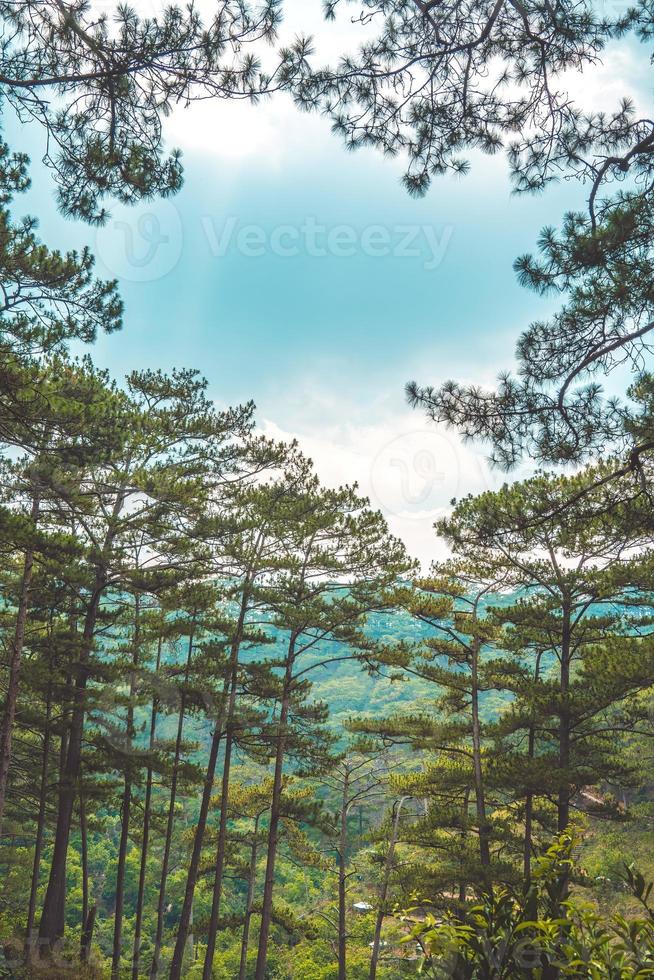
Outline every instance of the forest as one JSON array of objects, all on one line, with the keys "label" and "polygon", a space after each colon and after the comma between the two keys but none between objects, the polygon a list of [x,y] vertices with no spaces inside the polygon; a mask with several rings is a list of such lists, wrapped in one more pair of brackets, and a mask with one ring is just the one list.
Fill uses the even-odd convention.
[{"label": "forest", "polygon": [[[654,121],[630,99],[586,112],[574,100],[575,80],[613,45],[629,53],[652,45],[654,12],[648,0],[631,7],[580,0],[330,0],[318,14],[366,33],[358,48],[327,64],[307,33],[283,45],[283,2],[222,0],[149,10],[77,0],[7,0],[0,4],[0,103],[6,140],[0,147],[0,976],[16,978],[247,980],[399,980],[403,977],[625,980],[654,977],[654,774],[654,378],[650,361],[654,308]],[[406,199],[427,196],[446,173],[466,177],[470,156],[503,155],[516,195],[545,194],[558,181],[577,189],[578,209],[561,215],[514,264],[521,286],[557,300],[551,316],[525,324],[515,343],[515,364],[490,388],[473,380],[409,381],[404,396],[417,416],[480,447],[506,482],[475,495],[465,487],[433,527],[434,563],[425,569],[357,485],[325,482],[300,442],[265,435],[253,402],[219,406],[200,370],[157,364],[116,378],[88,353],[97,339],[131,329],[119,282],[98,276],[92,249],[68,250],[46,241],[23,203],[36,167],[63,215],[90,230],[108,222],[112,207],[175,196],[183,183],[182,152],[166,147],[164,119],[200,100],[263,102],[282,98],[323,119],[347,148],[365,147],[402,161]],[[38,133],[46,150],[35,164],[23,150],[21,133]]]}]

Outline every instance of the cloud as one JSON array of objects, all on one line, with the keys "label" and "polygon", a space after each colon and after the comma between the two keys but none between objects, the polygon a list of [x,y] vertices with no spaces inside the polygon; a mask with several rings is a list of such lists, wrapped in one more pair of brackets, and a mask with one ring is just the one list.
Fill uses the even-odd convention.
[{"label": "cloud", "polygon": [[610,43],[596,64],[584,67],[583,72],[569,72],[564,75],[558,88],[563,87],[567,84],[571,95],[582,108],[588,111],[603,111],[609,113],[618,109],[621,101],[625,97],[630,99],[641,112],[651,104],[650,85],[650,70],[649,53],[644,45],[638,44],[631,40],[623,40]]},{"label": "cloud", "polygon": [[[268,417],[260,426],[267,436],[282,440],[296,439],[304,453],[312,458],[321,481],[328,487],[357,483],[361,494],[369,498],[373,507],[380,509],[387,519],[391,531],[403,540],[410,554],[419,559],[425,568],[436,558],[443,558],[447,552],[444,542],[438,539],[433,528],[434,521],[449,511],[452,498],[491,489],[504,482],[504,476],[491,471],[481,451],[463,443],[456,434],[425,420],[419,413],[405,408],[394,412],[388,409],[371,421],[362,417],[346,422],[332,421],[333,418],[351,417],[347,406],[333,404],[331,413],[325,414],[322,422],[297,422],[283,427]],[[321,403],[326,406],[330,400],[324,396]]]},{"label": "cloud", "polygon": [[279,170],[292,153],[307,145],[315,147],[315,140],[322,140],[326,145],[331,139],[328,125],[317,117],[305,115],[298,110],[287,95],[279,95],[254,105],[248,102],[223,100],[194,102],[187,107],[175,110],[165,122],[164,131],[168,145],[181,147],[187,153],[205,154],[233,164],[249,160],[270,170]]}]

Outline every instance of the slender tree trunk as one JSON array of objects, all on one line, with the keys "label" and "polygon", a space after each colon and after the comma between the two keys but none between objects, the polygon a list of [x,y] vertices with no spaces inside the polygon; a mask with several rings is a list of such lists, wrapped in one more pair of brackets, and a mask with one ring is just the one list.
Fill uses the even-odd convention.
[{"label": "slender tree trunk", "polygon": [[80,787],[79,802],[81,849],[82,889],[82,909],[81,952],[83,960],[84,958],[84,947],[83,938],[85,934],[88,919],[90,903],[89,902],[89,882],[88,859],[88,834],[87,829],[86,806],[83,790]]},{"label": "slender tree trunk", "polygon": [[[469,810],[470,788],[469,786],[465,789],[462,814],[462,822],[461,833],[462,847],[465,848],[465,844],[468,834]],[[466,900],[468,882],[464,879],[459,882],[459,902],[463,904]]]},{"label": "slender tree trunk", "polygon": [[[523,873],[526,889],[531,885],[531,861],[533,846],[534,824],[534,795],[530,788],[525,801],[525,835],[523,861]],[[529,728],[527,747],[527,758],[531,761],[536,757],[536,718],[533,714]],[[540,677],[540,665],[542,653],[538,653],[536,657],[536,664],[534,670],[534,685],[538,684]]]},{"label": "slender tree trunk", "polygon": [[47,689],[45,721],[43,739],[43,746],[36,835],[31,878],[30,893],[26,929],[26,955],[28,960],[31,958],[36,937],[34,927],[41,861],[44,841],[47,791],[51,738],[52,694],[52,683],[50,679]]},{"label": "slender tree trunk", "polygon": [[80,941],[80,955],[82,963],[87,963],[90,957],[97,907],[96,903],[91,904],[90,899],[88,853],[88,834],[85,797],[80,793],[80,810],[81,854],[83,890],[82,925]]},{"label": "slender tree trunk", "polygon": [[[18,604],[13,639],[10,646],[9,673],[6,699],[0,732],[0,836],[1,836],[12,748],[12,738],[18,695],[21,663],[25,639],[29,598],[34,562],[34,548],[31,544],[25,552],[22,576],[18,597]],[[36,526],[39,514],[40,500],[39,493],[34,491],[30,516],[32,524]]]},{"label": "slender tree trunk", "polygon": [[248,950],[249,946],[249,938],[253,907],[256,881],[256,872],[258,845],[258,831],[260,815],[256,815],[249,867],[248,887],[246,901],[244,924],[241,945],[241,950],[238,980],[246,980]]},{"label": "slender tree trunk", "polygon": [[181,696],[173,765],[171,776],[171,782],[164,848],[158,898],[156,931],[150,975],[153,980],[159,976],[159,964],[162,942],[167,880],[174,825],[174,817],[183,733],[186,698],[186,688],[188,681],[193,649],[193,632],[190,633],[187,660],[184,681],[184,689]]},{"label": "slender tree trunk", "polygon": [[67,673],[64,688],[64,692],[62,696],[61,731],[58,766],[59,770],[59,781],[63,780],[63,775],[66,763],[68,748],[70,709],[73,691],[73,683],[71,674]]},{"label": "slender tree trunk", "polygon": [[570,626],[570,611],[566,602],[563,612],[560,677],[560,690],[562,702],[560,714],[559,737],[559,764],[561,783],[558,800],[558,830],[560,834],[567,829],[569,823],[570,805],[570,793],[568,776],[570,761],[570,715],[568,701],[570,682],[571,631]]},{"label": "slender tree trunk", "polygon": [[193,929],[194,920],[193,907],[192,905],[189,926],[189,930],[187,944],[188,955],[193,964],[195,961],[195,947]]},{"label": "slender tree trunk", "polygon": [[487,870],[490,866],[490,829],[487,818],[482,761],[481,726],[479,712],[478,663],[479,650],[476,643],[472,655],[471,690],[473,762],[476,810],[478,826],[480,858],[485,875],[488,880]]},{"label": "slender tree trunk", "polygon": [[[531,884],[531,869],[533,842],[534,795],[530,788],[527,794],[525,804],[525,831],[523,861],[523,874],[526,887]],[[533,715],[528,732],[528,739],[527,756],[530,762],[535,759],[536,737],[536,719]],[[536,659],[534,673],[534,685],[538,684],[540,676],[541,661],[542,653],[538,652]]]},{"label": "slender tree trunk", "polygon": [[87,963],[90,958],[94,930],[97,911],[97,904],[94,902],[90,907],[87,917],[83,926],[81,941],[81,956],[82,962]]},{"label": "slender tree trunk", "polygon": [[[58,776],[57,791],[58,795],[64,780],[70,735],[72,708],[75,688],[72,675],[69,671],[66,678],[62,699],[61,728],[61,733],[58,757]],[[40,956],[45,957],[50,946],[49,941],[38,938]],[[59,796],[57,806],[57,821],[59,816]],[[51,876],[52,864],[49,871]],[[55,833],[57,824],[55,822]]]},{"label": "slender tree trunk", "polygon": [[219,750],[223,731],[224,711],[221,710],[214,729],[204,784],[200,810],[194,836],[194,841],[187,874],[185,893],[175,947],[168,980],[180,980],[188,933],[191,922],[195,886],[197,881],[203,843]]},{"label": "slender tree trunk", "polygon": [[[242,597],[234,639],[230,651],[230,669],[225,681],[219,714],[214,731],[203,789],[203,793],[186,880],[185,893],[171,967],[169,980],[180,980],[193,905],[194,893],[197,880],[216,768],[226,714],[233,720],[239,655],[249,600],[249,591],[247,581]],[[226,749],[223,776],[218,852],[226,831],[226,825],[223,821],[223,812],[226,820],[231,744],[231,736]],[[223,852],[219,868],[217,863],[212,905],[210,932],[217,921],[220,898],[220,883],[217,876],[222,877]],[[205,956],[205,965],[213,959],[214,949]],[[229,691],[229,708],[225,704]],[[213,945],[215,950],[215,931]],[[228,774],[225,780],[225,768]]]},{"label": "slender tree trunk", "polygon": [[73,813],[81,762],[83,729],[85,709],[85,692],[89,674],[89,661],[101,595],[105,586],[104,576],[98,572],[94,591],[91,596],[85,619],[77,676],[73,690],[73,702],[65,764],[60,782],[58,798],[58,810],[53,853],[49,879],[41,919],[39,933],[41,951],[43,955],[61,939],[64,933],[66,886],[66,865]]},{"label": "slender tree trunk", "polygon": [[218,842],[216,854],[216,865],[207,938],[207,948],[204,959],[204,966],[202,972],[202,980],[211,980],[211,975],[214,955],[216,951],[216,937],[218,933],[218,922],[220,914],[220,902],[222,890],[223,871],[225,864],[225,848],[227,836],[227,822],[229,799],[229,781],[231,766],[233,739],[228,728],[225,746],[225,761],[223,773],[220,802],[220,820],[218,828]]},{"label": "slender tree trunk", "polygon": [[126,774],[121,807],[121,831],[119,845],[116,886],[111,976],[112,980],[119,980],[121,969],[120,965],[122,950],[122,928],[124,904],[124,894],[126,859],[129,839],[132,791],[131,780],[128,774]]},{"label": "slender tree trunk", "polygon": [[[132,795],[131,760],[127,759],[125,763],[124,787],[121,811],[121,833],[119,847],[116,886],[111,976],[112,980],[120,980],[122,948],[122,934],[126,863],[129,841]],[[135,672],[139,662],[140,628],[140,595],[135,593],[134,628],[132,652],[132,669],[130,673],[130,681],[129,700],[126,718],[126,750],[130,750],[134,735],[134,711],[133,707]]]},{"label": "slender tree trunk", "polygon": [[[525,822],[524,841],[523,864],[523,873],[525,884],[528,887],[531,881],[531,868],[532,848],[533,826],[533,794],[530,790],[527,794],[525,802]],[[529,728],[528,739],[528,750],[527,754],[529,759],[533,761],[535,746],[535,731],[533,723]]]},{"label": "slender tree trunk", "polygon": [[222,878],[224,866],[228,812],[228,803],[229,785],[233,739],[228,728],[227,731],[221,793],[221,803],[214,883],[207,939],[207,946],[203,969],[203,980],[210,980],[212,973],[220,909]]},{"label": "slender tree trunk", "polygon": [[369,975],[369,980],[375,980],[377,971],[381,942],[381,935],[390,878],[392,872],[395,849],[399,832],[399,823],[402,808],[408,797],[402,797],[396,804],[391,837],[388,850],[379,898],[379,906],[376,918]]},{"label": "slender tree trunk", "polygon": [[220,818],[218,832],[215,873],[207,940],[207,945],[203,969],[203,980],[211,980],[212,970],[218,927],[226,845],[229,799],[229,785],[231,770],[231,761],[234,738],[234,727],[238,681],[238,660],[245,608],[243,603],[241,617],[239,621],[239,635],[232,649],[230,665],[229,686],[229,696],[225,726],[225,749],[221,787],[220,810]]},{"label": "slender tree trunk", "polygon": [[338,980],[346,980],[347,935],[346,928],[346,894],[347,872],[347,827],[349,780],[349,772],[346,764],[344,772],[342,803],[340,821],[338,888]]},{"label": "slender tree trunk", "polygon": [[[147,769],[142,834],[138,889],[135,914],[135,925],[132,968],[132,980],[138,980],[140,965],[140,952],[142,937],[143,910],[150,831],[153,776],[152,766],[148,765]],[[151,755],[154,749],[156,738],[156,729],[159,700],[155,694],[152,701],[149,737],[149,750]],[[158,640],[155,676],[159,674],[162,650],[162,637],[160,633]]]},{"label": "slender tree trunk", "polygon": [[66,872],[67,857],[77,785],[80,772],[85,711],[85,695],[90,669],[89,663],[93,646],[95,630],[101,598],[107,585],[107,561],[112,549],[116,533],[116,523],[124,504],[124,494],[119,493],[115,499],[111,515],[111,523],[106,531],[99,560],[95,568],[94,589],[89,599],[82,633],[80,655],[74,687],[71,717],[68,734],[66,758],[59,787],[58,808],[54,845],[49,879],[39,929],[40,950],[42,957],[62,939],[65,926]]},{"label": "slender tree trunk", "polygon": [[272,918],[272,907],[276,858],[277,854],[281,808],[282,785],[287,733],[287,726],[290,707],[290,695],[296,638],[293,634],[290,641],[284,681],[281,707],[278,725],[278,733],[273,783],[273,788],[267,848],[267,855],[258,950],[255,974],[255,980],[265,980],[270,929]]}]

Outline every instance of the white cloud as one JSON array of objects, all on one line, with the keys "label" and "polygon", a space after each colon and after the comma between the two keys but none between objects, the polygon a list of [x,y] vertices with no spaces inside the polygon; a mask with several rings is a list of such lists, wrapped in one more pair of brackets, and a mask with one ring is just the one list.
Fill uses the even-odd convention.
[{"label": "white cloud", "polygon": [[267,171],[280,169],[288,155],[304,145],[316,145],[315,140],[329,141],[330,137],[329,126],[317,117],[302,114],[285,94],[254,105],[248,102],[219,100],[196,102],[185,108],[176,109],[165,123],[165,134],[168,145],[182,148],[185,153],[198,153],[229,162],[238,163],[247,160],[263,164]]},{"label": "white cloud", "polygon": [[601,59],[594,65],[586,66],[583,72],[570,72],[564,75],[558,87],[568,84],[570,93],[582,108],[589,111],[603,111],[610,113],[618,109],[621,101],[625,97],[631,99],[641,112],[651,102],[650,93],[650,74],[649,53],[645,47],[624,41],[612,42],[602,54]]},{"label": "white cloud", "polygon": [[[505,477],[490,470],[482,452],[463,444],[456,434],[428,422],[418,413],[406,408],[395,412],[387,411],[371,421],[364,418],[346,422],[333,422],[327,414],[322,422],[298,423],[283,427],[270,419],[263,420],[262,429],[269,437],[285,440],[296,438],[303,452],[312,458],[321,481],[328,487],[357,483],[362,495],[369,497],[372,505],[384,513],[392,532],[403,540],[410,554],[419,559],[426,569],[433,559],[445,557],[446,547],[433,530],[434,521],[448,512],[451,499],[497,487]],[[343,418],[343,404],[340,410],[333,404],[333,416]]]}]

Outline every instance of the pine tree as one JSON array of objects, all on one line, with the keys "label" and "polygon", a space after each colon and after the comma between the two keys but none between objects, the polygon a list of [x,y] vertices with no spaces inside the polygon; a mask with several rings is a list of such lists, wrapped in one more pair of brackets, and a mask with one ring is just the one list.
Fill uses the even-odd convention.
[{"label": "pine tree", "polygon": [[488,609],[506,586],[508,574],[492,554],[476,555],[466,550],[466,556],[434,565],[429,576],[391,590],[387,598],[397,616],[411,616],[416,636],[411,644],[401,644],[385,658],[400,671],[433,685],[429,706],[423,710],[396,711],[385,717],[367,717],[354,720],[352,728],[369,742],[409,747],[425,760],[419,768],[409,766],[391,777],[391,788],[397,797],[423,801],[423,809],[407,825],[407,842],[415,853],[408,862],[407,880],[427,882],[424,892],[450,904],[453,894],[463,901],[467,892],[511,873],[503,857],[510,837],[500,815],[502,805],[491,773],[493,753],[485,707],[486,699],[504,692],[500,669],[505,657],[500,645],[501,632]]},{"label": "pine tree", "polygon": [[337,919],[336,928],[338,939],[338,980],[346,980],[348,932],[347,921],[347,895],[351,879],[357,872],[351,868],[350,853],[350,829],[351,815],[354,807],[359,808],[359,817],[364,806],[377,805],[384,795],[383,785],[391,766],[385,753],[369,753],[363,754],[352,752],[344,755],[325,776],[321,777],[321,782],[330,790],[330,796],[338,807],[334,814],[333,844],[337,860]]},{"label": "pine tree", "polygon": [[[567,68],[581,66],[595,59],[610,33],[610,24],[586,4],[566,4],[561,11],[528,8],[507,2],[430,3],[380,0],[366,0],[360,22],[379,24],[379,31],[368,35],[357,54],[344,56],[336,66],[325,66],[299,75],[293,87],[299,105],[328,112],[349,148],[372,144],[387,153],[406,153],[410,163],[403,181],[411,193],[424,194],[432,178],[447,171],[466,172],[468,164],[462,155],[476,147],[494,153],[515,133],[525,129],[544,155],[557,159],[562,150],[562,133],[575,120],[575,111],[559,77]],[[333,19],[344,2],[324,2],[326,17]],[[495,57],[502,62],[502,72],[494,72],[490,66]]]},{"label": "pine tree", "polygon": [[129,555],[130,541],[137,532],[143,535],[143,547],[150,551],[150,562],[164,560],[184,527],[184,514],[192,516],[199,495],[211,492],[215,481],[203,477],[208,470],[231,471],[234,464],[233,439],[248,431],[250,407],[222,414],[215,413],[205,397],[205,383],[190,372],[178,372],[169,378],[155,372],[131,375],[120,422],[121,444],[104,466],[80,473],[75,488],[61,504],[65,514],[76,521],[82,533],[87,556],[87,598],[85,604],[65,766],[59,793],[59,814],[50,877],[40,924],[40,939],[44,947],[54,944],[62,935],[65,885],[64,872],[70,834],[76,783],[79,778],[87,685],[97,659],[93,656],[100,605],[109,589],[118,590],[130,566]]},{"label": "pine tree", "polygon": [[162,118],[176,104],[186,104],[198,98],[250,98],[277,89],[282,81],[296,74],[306,44],[302,42],[282,52],[274,77],[261,71],[252,51],[274,39],[280,17],[279,2],[270,0],[255,8],[230,0],[205,24],[195,8],[163,7],[158,17],[142,18],[131,8],[117,6],[114,11],[99,16],[83,2],[67,3],[52,1],[22,8],[8,4],[0,11],[8,36],[0,52],[0,83],[4,99],[22,121],[34,120],[45,128],[48,144],[46,159],[58,184],[59,205],[66,214],[101,223],[107,216],[102,200],[108,195],[128,203],[176,193],[182,183],[180,152],[164,153]]},{"label": "pine tree", "polygon": [[229,656],[224,692],[217,717],[212,720],[214,726],[200,809],[188,868],[185,893],[171,968],[171,978],[180,977],[182,968],[215,775],[221,743],[224,747],[222,767],[220,818],[206,963],[211,964],[215,947],[223,874],[229,794],[231,757],[238,731],[237,706],[243,650],[255,643],[265,644],[267,637],[256,624],[264,602],[269,578],[278,574],[280,565],[277,510],[284,507],[286,497],[306,475],[309,464],[292,447],[276,446],[261,441],[249,444],[248,459],[256,478],[264,465],[282,465],[283,474],[269,483],[245,480],[226,490],[220,510],[208,520],[203,532],[215,545],[214,567],[223,582],[223,600],[231,614],[220,625]]},{"label": "pine tree", "polygon": [[[7,692],[0,733],[0,825],[4,808],[11,755],[11,740],[19,689],[21,662],[24,651],[30,590],[35,563],[43,563],[57,547],[57,527],[53,538],[50,532],[48,514],[59,506],[63,489],[80,467],[102,459],[114,442],[115,402],[107,388],[105,377],[93,371],[88,364],[74,365],[58,356],[50,365],[39,386],[40,397],[51,406],[50,417],[43,417],[37,426],[30,419],[29,430],[30,453],[17,462],[3,461],[4,493],[7,502],[3,509],[5,541],[22,552],[22,565],[12,606],[15,611],[8,669]],[[64,539],[58,544],[66,555],[69,542]]]},{"label": "pine tree", "polygon": [[[277,594],[268,598],[273,624],[285,632],[285,651],[276,664],[282,673],[279,684],[279,713],[272,726],[275,748],[273,786],[256,976],[257,980],[263,980],[266,969],[272,912],[275,868],[281,813],[284,769],[289,755],[311,760],[314,748],[304,739],[298,740],[293,731],[293,717],[301,721],[303,704],[310,689],[309,674],[332,661],[329,647],[336,642],[347,645],[343,653],[335,652],[334,658],[365,659],[365,640],[362,635],[366,614],[381,602],[381,592],[410,567],[401,544],[389,536],[381,515],[367,510],[364,502],[349,488],[337,491],[321,490],[317,486],[305,489],[287,504],[284,550],[289,569],[277,587]],[[323,759],[316,758],[317,767],[324,765]]]},{"label": "pine tree", "polygon": [[[528,756],[516,774],[505,742],[498,758],[506,779],[529,786],[526,796],[533,806],[534,792],[555,804],[559,832],[568,829],[571,807],[585,807],[579,794],[585,786],[620,780],[625,774],[615,750],[622,726],[618,709],[652,683],[650,572],[651,561],[646,549],[649,537],[633,508],[614,509],[609,520],[598,505],[604,498],[604,489],[596,489],[597,473],[591,469],[573,477],[539,476],[496,492],[466,499],[439,526],[456,551],[502,566],[515,594],[496,608],[494,618],[504,630],[504,644],[515,658],[514,665],[498,664],[498,680],[513,697],[497,724],[498,732],[514,736],[527,729]],[[566,502],[565,518],[531,519],[552,506],[557,510]],[[580,488],[587,490],[576,507],[568,505]],[[529,767],[533,778],[524,778]]]}]

